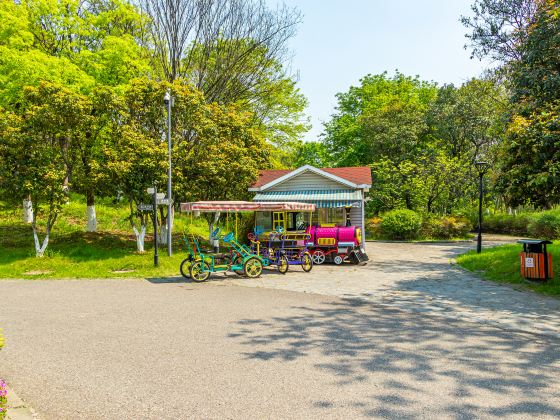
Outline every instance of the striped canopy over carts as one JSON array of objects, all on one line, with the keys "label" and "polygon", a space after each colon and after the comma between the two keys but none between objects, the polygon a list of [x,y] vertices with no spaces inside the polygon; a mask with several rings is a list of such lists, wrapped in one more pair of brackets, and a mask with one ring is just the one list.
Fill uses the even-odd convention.
[{"label": "striped canopy over carts", "polygon": [[316,210],[316,205],[311,203],[287,202],[266,202],[230,201],[199,201],[197,202],[181,203],[180,208],[182,212],[228,212],[251,211],[307,211],[312,212]]},{"label": "striped canopy over carts", "polygon": [[200,201],[196,202],[181,203],[180,208],[181,212],[190,212],[192,220],[192,213],[197,213],[222,212],[226,213],[226,229],[228,225],[227,216],[232,211],[235,215],[235,237],[238,238],[237,213],[243,211],[278,212],[301,211],[309,212],[310,214],[316,210],[316,205],[310,203],[288,202],[269,202],[263,203],[243,201]]}]

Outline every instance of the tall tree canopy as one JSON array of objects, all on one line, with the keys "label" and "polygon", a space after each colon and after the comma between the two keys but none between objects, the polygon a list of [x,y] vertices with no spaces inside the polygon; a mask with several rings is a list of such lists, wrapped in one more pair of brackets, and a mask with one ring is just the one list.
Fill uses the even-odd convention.
[{"label": "tall tree canopy", "polygon": [[539,207],[547,208],[560,202],[560,55],[560,4],[551,0],[539,3],[539,8],[525,42],[519,46],[520,58],[511,64],[511,96],[512,104],[511,121],[508,131],[508,140],[502,149],[501,160],[502,177],[499,187],[511,204],[533,204]]},{"label": "tall tree canopy", "polygon": [[348,92],[339,94],[337,111],[325,126],[325,135],[321,147],[309,144],[302,152],[314,154],[317,160],[337,166],[362,165],[371,166],[375,186],[369,193],[368,211],[374,213],[400,207],[421,211],[447,213],[467,204],[475,193],[476,186],[473,163],[478,157],[493,161],[503,128],[504,91],[489,80],[472,80],[457,88],[452,85],[437,86],[432,83],[398,73],[391,77],[386,74],[365,76],[358,87],[351,87]]},{"label": "tall tree canopy", "polygon": [[398,72],[391,78],[387,73],[365,76],[360,82],[360,86],[350,88],[348,92],[337,94],[338,104],[337,111],[326,125],[324,141],[333,163],[338,166],[347,166],[368,164],[382,156],[397,160],[403,159],[419,147],[425,139],[427,128],[423,120],[423,115],[436,95],[437,89],[435,84],[408,77]]}]

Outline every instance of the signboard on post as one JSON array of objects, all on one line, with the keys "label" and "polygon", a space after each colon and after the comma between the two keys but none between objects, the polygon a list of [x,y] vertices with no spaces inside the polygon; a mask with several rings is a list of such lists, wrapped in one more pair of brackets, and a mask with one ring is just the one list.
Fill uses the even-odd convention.
[{"label": "signboard on post", "polygon": [[158,199],[157,202],[158,205],[166,205],[173,204],[173,203],[172,199],[170,203],[170,200],[167,198],[160,198],[162,199]]},{"label": "signboard on post", "polygon": [[153,211],[153,205],[149,204],[139,204],[137,208],[138,208],[139,211],[143,211],[144,212],[149,211]]}]

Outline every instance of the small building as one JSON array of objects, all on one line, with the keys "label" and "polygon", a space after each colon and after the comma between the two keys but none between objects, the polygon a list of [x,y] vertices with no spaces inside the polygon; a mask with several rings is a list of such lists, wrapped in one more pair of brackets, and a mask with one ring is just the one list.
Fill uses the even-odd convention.
[{"label": "small building", "polygon": [[372,181],[370,167],[317,168],[310,165],[306,165],[294,170],[265,170],[261,171],[258,179],[248,190],[256,193],[253,202],[298,202],[315,204],[317,208],[311,217],[306,218],[305,214],[273,212],[257,212],[256,224],[267,230],[280,226],[287,230],[294,230],[303,224],[313,223],[323,226],[341,226],[350,225],[359,227],[365,236],[365,208],[365,195],[371,187]]}]

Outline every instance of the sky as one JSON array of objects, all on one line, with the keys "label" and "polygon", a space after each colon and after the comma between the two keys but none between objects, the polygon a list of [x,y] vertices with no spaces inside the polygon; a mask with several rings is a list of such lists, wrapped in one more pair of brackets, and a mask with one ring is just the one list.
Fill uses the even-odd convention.
[{"label": "sky", "polygon": [[[377,74],[387,71],[392,75],[397,68],[404,75],[417,76],[424,80],[434,81],[439,84],[452,83],[459,85],[473,77],[479,76],[488,65],[470,57],[470,53],[463,48],[467,40],[464,35],[467,31],[459,21],[461,15],[471,15],[470,6],[473,0],[284,0],[285,5],[297,7],[304,16],[296,36],[290,43],[293,56],[291,67],[299,76],[298,86],[309,102],[307,113],[313,126],[304,139],[308,141],[316,140],[323,130],[322,122],[326,122],[335,111],[336,93],[347,91],[350,86],[357,85],[362,77],[368,74]],[[269,0],[271,7],[282,1]]]}]

